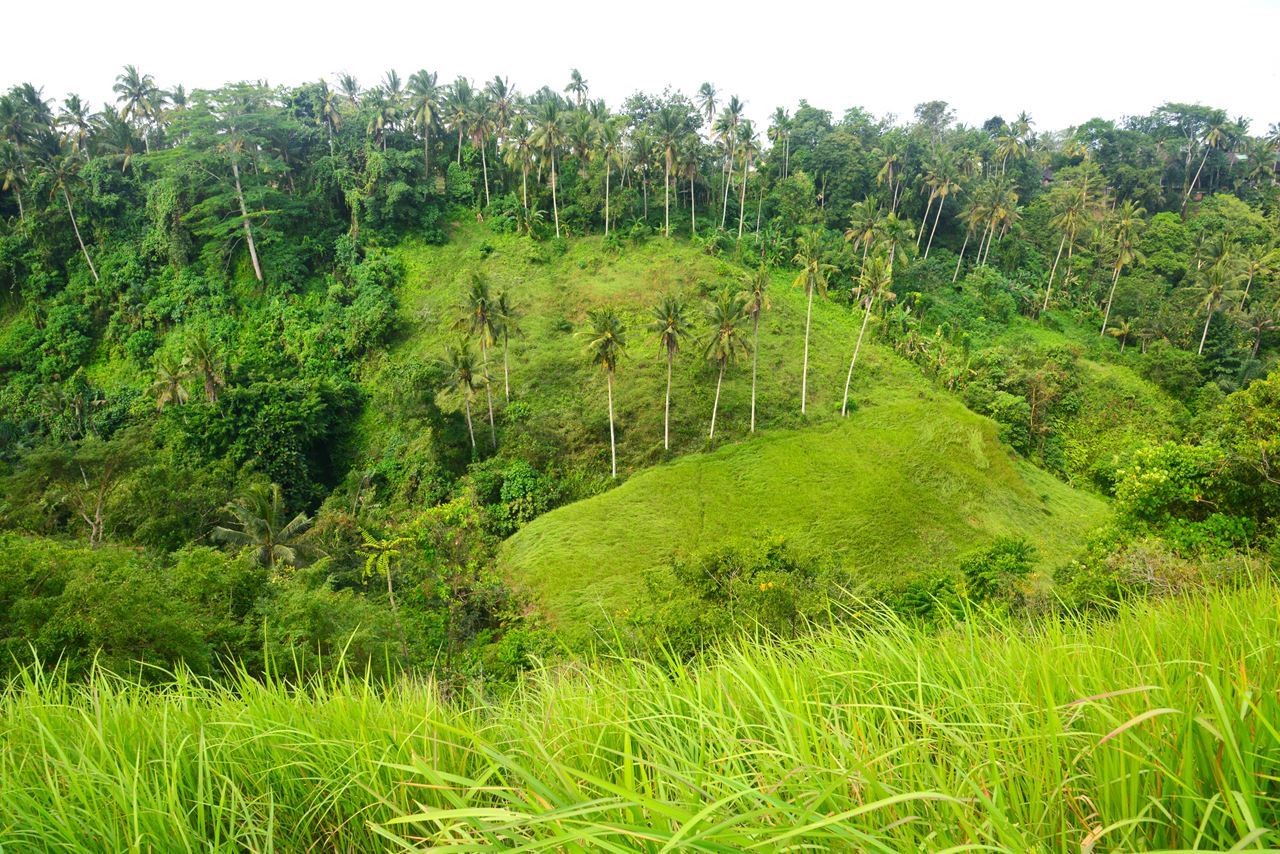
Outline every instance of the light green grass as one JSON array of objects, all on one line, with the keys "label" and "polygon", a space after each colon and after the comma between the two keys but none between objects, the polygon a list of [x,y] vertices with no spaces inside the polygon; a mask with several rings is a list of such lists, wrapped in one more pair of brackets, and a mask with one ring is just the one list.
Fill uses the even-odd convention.
[{"label": "light green grass", "polygon": [[705,662],[670,670],[637,661],[589,664],[533,676],[507,700],[442,702],[427,684],[403,683],[383,693],[343,680],[292,692],[277,684],[201,685],[186,680],[163,692],[130,687],[100,675],[86,686],[30,676],[0,695],[0,842],[5,851],[215,851],[526,850],[570,851],[993,850],[1001,851],[1274,850],[1280,844],[1277,772],[1280,756],[1280,599],[1265,583],[1253,589],[1138,606],[1110,622],[971,625],[935,637],[882,618],[789,643],[744,641]]},{"label": "light green grass", "polygon": [[955,558],[957,554],[1000,535],[1023,536],[1036,545],[1047,566],[1066,558],[1107,514],[1102,500],[1071,488],[1028,464],[1016,462],[998,443],[994,424],[940,394],[923,394],[918,398],[861,409],[845,422],[801,431],[778,431],[704,455],[694,455],[636,475],[619,488],[538,517],[506,542],[499,563],[517,583],[531,591],[559,627],[573,634],[629,607],[641,591],[643,572],[663,563],[672,555],[768,532],[783,534],[810,551],[835,553],[859,578],[890,584]]}]

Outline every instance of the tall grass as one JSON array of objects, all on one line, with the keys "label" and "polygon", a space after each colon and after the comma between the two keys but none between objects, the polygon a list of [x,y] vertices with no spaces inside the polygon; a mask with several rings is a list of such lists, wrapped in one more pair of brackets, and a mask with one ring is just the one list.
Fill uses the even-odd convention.
[{"label": "tall grass", "polygon": [[838,629],[786,645],[745,640],[696,665],[672,667],[638,661],[585,663],[534,676],[504,700],[444,702],[429,684],[402,683],[384,691],[353,679],[332,679],[294,692],[280,684],[209,685],[180,676],[165,690],[140,689],[102,673],[83,686],[28,671],[0,697],[0,845],[6,850],[372,850],[434,846],[442,850],[939,850],[1094,851],[1167,849],[1256,850],[1280,845],[1280,604],[1275,587],[1265,586],[1134,607],[1105,622],[968,626],[934,636],[878,616],[871,627]]}]

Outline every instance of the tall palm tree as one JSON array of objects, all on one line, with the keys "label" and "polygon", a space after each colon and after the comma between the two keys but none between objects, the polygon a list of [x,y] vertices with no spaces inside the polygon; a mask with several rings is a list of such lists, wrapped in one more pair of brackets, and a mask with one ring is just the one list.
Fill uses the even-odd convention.
[{"label": "tall palm tree", "polygon": [[1140,260],[1141,254],[1137,249],[1137,241],[1143,222],[1142,218],[1146,213],[1145,209],[1132,200],[1126,200],[1114,213],[1111,224],[1111,241],[1115,256],[1112,280],[1107,299],[1100,333],[1100,337],[1106,333],[1119,276],[1123,268]]},{"label": "tall palm tree", "polygon": [[724,154],[726,166],[726,175],[723,198],[722,217],[720,228],[724,229],[727,222],[727,204],[729,189],[732,182],[733,165],[738,127],[745,109],[744,103],[736,95],[731,97],[729,102],[722,112],[720,117],[716,124],[715,129],[724,147]]},{"label": "tall palm tree", "polygon": [[312,526],[312,521],[303,511],[289,518],[280,485],[253,484],[243,496],[229,503],[225,508],[234,527],[216,526],[211,533],[214,540],[252,549],[255,561],[273,572],[279,563],[290,567],[299,565],[302,548],[300,538]]},{"label": "tall palm tree", "polygon": [[219,390],[225,385],[226,362],[219,348],[205,329],[200,328],[193,333],[187,342],[186,361],[192,372],[200,377],[207,402],[212,404],[217,402]]},{"label": "tall palm tree", "polygon": [[[942,215],[943,208],[948,197],[960,191],[961,187],[956,179],[957,167],[954,158],[948,153],[943,153],[939,158],[933,187],[933,191],[939,201],[925,249],[924,260],[928,258],[935,233]],[[923,222],[921,230],[923,233]]]},{"label": "tall palm tree", "polygon": [[958,276],[967,246],[976,230],[978,224],[985,218],[985,213],[981,203],[978,199],[974,199],[961,213],[960,218],[967,228],[961,251],[958,256],[953,276],[952,283],[954,284]]},{"label": "tall palm tree", "polygon": [[750,348],[744,337],[742,327],[748,316],[746,301],[727,287],[715,302],[709,304],[706,309],[706,318],[710,329],[704,355],[709,360],[717,363],[719,369],[708,438],[713,439],[723,378],[728,365],[736,362],[739,354]]},{"label": "tall palm tree", "polygon": [[1225,116],[1222,116],[1208,124],[1202,141],[1203,147],[1203,156],[1194,176],[1187,185],[1182,203],[1182,213],[1185,217],[1187,206],[1190,196],[1198,182],[1201,172],[1211,151],[1225,147],[1229,143],[1228,128]]},{"label": "tall palm tree", "polygon": [[190,373],[187,362],[171,354],[167,354],[156,357],[156,378],[151,387],[152,393],[156,400],[156,410],[162,410],[167,406],[185,404],[189,398],[189,393],[185,386],[185,382]]},{"label": "tall palm tree", "polygon": [[343,119],[339,101],[339,93],[330,87],[326,81],[320,79],[318,100],[319,112],[319,121],[325,128],[330,155],[334,153],[334,135],[340,129]]},{"label": "tall palm tree", "polygon": [[474,114],[472,102],[476,96],[471,82],[460,75],[449,88],[444,117],[446,128],[455,133],[457,138],[457,164],[461,165],[463,139],[469,134],[470,122]]},{"label": "tall palm tree", "polygon": [[744,120],[739,124],[738,135],[738,145],[743,164],[743,169],[740,187],[740,201],[738,239],[741,240],[745,213],[745,202],[748,179],[755,159],[759,152],[758,140],[752,123],[748,120]]},{"label": "tall palm tree", "polygon": [[1280,259],[1280,253],[1272,246],[1255,245],[1248,250],[1243,258],[1242,271],[1246,278],[1246,282],[1238,309],[1243,312],[1252,283],[1256,277],[1268,275],[1272,271],[1274,266]]},{"label": "tall palm tree", "polygon": [[780,145],[783,149],[783,161],[781,176],[784,180],[789,176],[789,144],[791,129],[791,119],[784,107],[777,107],[772,117],[771,124],[767,133],[772,146],[771,153]]},{"label": "tall palm tree", "polygon": [[1118,339],[1120,346],[1120,353],[1123,354],[1128,339],[1134,332],[1134,325],[1130,319],[1123,319],[1105,332]]},{"label": "tall palm tree", "polygon": [[682,342],[688,336],[690,324],[685,303],[679,297],[668,294],[661,298],[653,310],[649,329],[657,335],[660,351],[665,355],[667,366],[667,375],[664,408],[664,449],[669,449],[669,421],[673,363]]},{"label": "tall palm tree", "polygon": [[1247,313],[1242,312],[1239,317],[1242,326],[1254,339],[1250,360],[1257,360],[1264,335],[1280,329],[1280,318],[1277,318],[1277,310],[1275,306],[1267,307],[1254,303]]},{"label": "tall palm tree", "polygon": [[161,91],[150,74],[141,73],[134,65],[126,65],[113,86],[113,90],[117,95],[117,102],[120,106],[121,117],[139,125],[147,151],[150,152],[150,135],[146,130],[146,124],[156,112],[161,95]]},{"label": "tall palm tree", "polygon": [[696,99],[697,106],[709,131],[712,127],[717,113],[718,103],[717,99],[718,94],[714,85],[709,82],[705,82],[700,85]]},{"label": "tall palm tree", "polygon": [[77,95],[71,94],[64,100],[63,109],[57,117],[57,124],[63,130],[62,139],[63,144],[69,146],[71,153],[88,155],[88,145],[93,126],[91,107]]},{"label": "tall palm tree", "polygon": [[553,100],[547,100],[540,105],[536,118],[532,139],[533,144],[539,148],[550,163],[550,185],[552,196],[556,238],[560,237],[560,230],[558,214],[557,185],[557,152],[564,143],[565,135],[559,104]]},{"label": "tall palm tree", "polygon": [[897,297],[889,289],[892,282],[892,266],[888,263],[887,258],[877,255],[864,266],[858,281],[858,300],[862,306],[864,315],[851,360],[844,389],[841,412],[842,417],[847,416],[847,405],[852,377],[870,315],[877,299],[891,301]]},{"label": "tall palm tree", "polygon": [[617,122],[611,119],[607,119],[599,124],[596,136],[599,156],[604,165],[605,175],[604,235],[609,235],[611,214],[610,205],[611,175],[614,166],[622,166],[622,146],[621,133]]},{"label": "tall palm tree", "polygon": [[495,126],[491,108],[491,100],[483,93],[471,100],[472,115],[469,124],[469,136],[473,146],[480,151],[482,163],[483,182],[486,207],[490,204],[489,180],[487,166],[487,150],[489,137],[493,134]]},{"label": "tall palm tree", "polygon": [[361,89],[357,79],[352,75],[348,73],[339,74],[338,81],[339,89],[348,102],[351,108],[358,108],[360,103]]},{"label": "tall palm tree", "polygon": [[94,281],[99,282],[99,276],[94,265],[80,231],[73,207],[70,188],[80,184],[79,168],[83,160],[78,155],[65,151],[52,158],[47,167],[47,172],[50,182],[50,194],[52,198],[60,194],[65,203],[76,237]]},{"label": "tall palm tree", "polygon": [[441,100],[436,73],[420,70],[409,77],[408,92],[412,124],[423,136],[424,177],[430,178],[430,151],[432,130],[441,123]]},{"label": "tall palm tree", "polygon": [[769,283],[769,269],[762,263],[748,276],[745,291],[743,295],[747,311],[752,321],[752,378],[750,432],[755,433],[756,417],[756,400],[758,353],[758,330],[761,313],[768,309],[770,305],[766,291]]},{"label": "tall palm tree", "polygon": [[1199,283],[1189,288],[1194,293],[1201,294],[1200,307],[1207,314],[1197,353],[1202,355],[1211,321],[1225,300],[1232,300],[1241,293],[1237,287],[1240,277],[1239,269],[1227,258],[1206,268],[1198,277]]},{"label": "tall palm tree", "polygon": [[695,134],[689,134],[683,139],[678,156],[678,173],[688,180],[691,206],[691,234],[696,235],[696,181],[699,171],[702,151],[699,137]]},{"label": "tall palm tree", "polygon": [[20,220],[25,220],[25,208],[22,196],[22,190],[25,185],[25,171],[23,162],[17,147],[7,142],[0,143],[0,190],[7,192],[13,192],[17,201]]},{"label": "tall palm tree", "polygon": [[807,301],[802,375],[801,406],[802,415],[806,412],[807,400],[807,371],[812,309],[815,291],[825,295],[828,285],[828,276],[837,269],[826,260],[827,254],[824,245],[824,234],[821,226],[812,226],[804,231],[797,240],[797,249],[793,260],[801,269],[793,281],[793,285],[804,288]]},{"label": "tall palm tree", "polygon": [[481,355],[481,366],[486,394],[491,434],[491,445],[496,448],[496,430],[487,355],[489,347],[495,343],[498,330],[496,314],[487,277],[479,271],[473,271],[470,276],[470,281],[463,308],[464,314],[455,326],[477,339]]},{"label": "tall palm tree", "polygon": [[1061,211],[1050,220],[1051,225],[1060,230],[1062,235],[1049,278],[1041,311],[1047,311],[1057,267],[1065,245],[1069,242],[1074,246],[1076,235],[1085,226],[1087,215],[1086,207],[1087,199],[1084,193],[1072,192],[1067,198]]},{"label": "tall palm tree", "polygon": [[589,332],[588,354],[592,362],[605,370],[607,384],[611,453],[611,476],[617,478],[616,447],[613,407],[612,382],[618,363],[626,348],[626,328],[621,319],[613,308],[598,308],[590,311],[588,316],[591,326]]},{"label": "tall palm tree", "polygon": [[492,310],[495,328],[502,342],[503,356],[504,388],[504,399],[510,401],[510,389],[508,359],[509,341],[510,337],[520,335],[522,331],[519,326],[519,312],[505,290],[501,290],[494,301]]},{"label": "tall palm tree", "polygon": [[570,83],[565,87],[564,92],[574,96],[578,107],[581,108],[589,91],[589,87],[587,82],[577,68],[572,68],[570,74]]},{"label": "tall palm tree", "polygon": [[465,338],[446,348],[445,363],[448,368],[448,389],[462,397],[472,451],[476,448],[471,405],[478,387],[483,384],[487,385],[478,372],[474,356]]},{"label": "tall palm tree", "polygon": [[518,168],[521,174],[522,204],[527,218],[529,212],[528,189],[528,178],[534,162],[534,152],[533,133],[526,119],[522,116],[516,116],[513,120],[503,144],[503,160],[512,171]]},{"label": "tall palm tree", "polygon": [[845,239],[851,242],[855,250],[860,248],[864,265],[870,248],[879,238],[884,220],[884,215],[878,200],[867,197],[854,205],[851,212],[850,227],[844,232]]},{"label": "tall palm tree", "polygon": [[909,221],[891,212],[884,218],[875,246],[886,254],[886,263],[892,268],[905,268],[909,262],[912,249],[912,240],[915,232]]},{"label": "tall palm tree", "polygon": [[659,110],[655,117],[654,128],[658,143],[662,150],[665,165],[664,178],[664,236],[670,238],[669,204],[671,175],[680,146],[684,129],[682,117],[675,108],[668,106]]}]

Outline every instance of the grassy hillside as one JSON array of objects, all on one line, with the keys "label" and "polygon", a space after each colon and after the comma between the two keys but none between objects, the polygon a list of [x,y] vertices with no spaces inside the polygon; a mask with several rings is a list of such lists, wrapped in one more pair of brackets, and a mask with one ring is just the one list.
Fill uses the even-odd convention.
[{"label": "grassy hillside", "polygon": [[846,422],[800,431],[778,431],[704,455],[694,455],[636,475],[618,489],[559,509],[537,519],[508,540],[499,558],[507,573],[533,592],[562,627],[584,627],[630,604],[641,586],[642,572],[664,562],[674,551],[686,552],[767,531],[788,535],[799,545],[835,553],[867,580],[898,581],[1001,534],[1021,535],[1035,543],[1046,563],[1066,557],[1107,513],[1101,500],[1069,487],[1028,464],[1017,462],[997,443],[995,425],[942,395],[922,392],[916,398],[863,407]]},{"label": "grassy hillside", "polygon": [[564,673],[537,673],[509,698],[485,705],[443,702],[430,685],[409,681],[383,692],[357,681],[327,680],[302,690],[250,680],[235,686],[182,681],[166,692],[141,689],[100,676],[85,686],[31,675],[0,693],[0,846],[8,850],[469,850],[624,851],[851,850],[892,852],[957,848],[1018,851],[1273,850],[1280,844],[1274,774],[1280,747],[1280,621],[1275,588],[1263,586],[1139,605],[1110,622],[968,625],[936,637],[889,621],[835,630],[788,644],[746,641],[675,673],[645,662],[586,663]]}]

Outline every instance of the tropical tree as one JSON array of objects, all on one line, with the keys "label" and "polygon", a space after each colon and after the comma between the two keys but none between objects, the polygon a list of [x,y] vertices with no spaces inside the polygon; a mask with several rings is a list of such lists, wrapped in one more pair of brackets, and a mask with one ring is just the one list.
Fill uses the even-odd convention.
[{"label": "tropical tree", "polygon": [[1135,331],[1133,323],[1130,319],[1123,319],[1106,331],[1106,333],[1118,339],[1120,346],[1120,353],[1123,354],[1128,339]]},{"label": "tropical tree", "polygon": [[389,606],[398,632],[402,656],[407,657],[408,651],[394,593],[393,575],[395,564],[401,556],[403,548],[411,540],[406,536],[379,537],[362,528],[361,533],[363,542],[358,552],[366,557],[366,561],[363,574],[365,579],[380,575],[386,579]]},{"label": "tropical tree", "polygon": [[747,304],[741,296],[726,288],[717,300],[709,304],[706,309],[706,318],[710,329],[704,353],[705,357],[718,365],[718,376],[708,439],[713,439],[722,383],[727,366],[736,362],[739,355],[750,348],[744,337],[742,328],[748,316]]},{"label": "tropical tree", "polygon": [[64,201],[76,237],[90,272],[95,282],[99,282],[99,277],[81,234],[75,214],[70,189],[81,184],[79,169],[83,161],[80,156],[69,151],[65,151],[52,158],[48,165],[47,172],[50,182],[50,197],[60,195]]},{"label": "tropical tree", "polygon": [[667,106],[659,110],[655,117],[654,127],[658,143],[663,153],[665,167],[664,176],[664,236],[670,238],[669,204],[671,175],[680,146],[684,130],[683,118],[675,108]]},{"label": "tropical tree", "polygon": [[[924,257],[927,261],[931,247],[947,198],[961,190],[961,186],[956,179],[956,173],[957,167],[953,157],[945,154],[939,158],[933,178],[933,194],[938,198],[939,202],[929,234],[925,249]],[[920,232],[923,233],[923,222]]]},{"label": "tropical tree", "polygon": [[1115,212],[1111,222],[1111,242],[1115,257],[1112,280],[1108,294],[1100,336],[1106,333],[1119,276],[1123,268],[1141,260],[1141,254],[1137,248],[1137,241],[1143,225],[1142,217],[1146,214],[1146,210],[1132,200],[1126,200]]},{"label": "tropical tree", "polygon": [[1225,300],[1232,300],[1241,294],[1237,286],[1241,274],[1229,258],[1205,268],[1198,278],[1198,284],[1191,286],[1188,290],[1200,296],[1199,310],[1204,311],[1206,317],[1197,353],[1202,355],[1210,323]]},{"label": "tropical tree", "polygon": [[772,117],[770,126],[767,133],[772,146],[771,152],[781,145],[783,152],[783,160],[781,176],[785,181],[789,174],[789,146],[792,122],[786,110],[782,107],[777,107]]},{"label": "tropical tree", "polygon": [[1191,195],[1198,182],[1201,173],[1210,153],[1214,150],[1226,147],[1230,140],[1228,126],[1225,115],[1219,115],[1206,126],[1202,141],[1203,149],[1203,155],[1195,174],[1187,185],[1182,202],[1182,213],[1185,218],[1188,203]]},{"label": "tropical tree", "polygon": [[1041,311],[1047,310],[1051,296],[1056,271],[1065,246],[1069,242],[1073,249],[1077,234],[1086,225],[1088,214],[1086,207],[1088,200],[1086,192],[1071,192],[1066,198],[1061,210],[1050,220],[1050,224],[1061,231],[1061,239],[1051,270]]},{"label": "tropical tree", "polygon": [[878,240],[884,221],[884,215],[878,200],[868,197],[853,205],[849,228],[844,232],[845,239],[851,242],[854,250],[861,248],[864,265],[871,246]]},{"label": "tropical tree", "polygon": [[722,217],[720,228],[724,229],[727,222],[727,205],[729,190],[732,180],[735,149],[738,137],[737,131],[745,108],[744,104],[736,95],[731,97],[729,102],[722,112],[714,128],[724,148],[725,170],[726,174],[723,197]]},{"label": "tropical tree", "polygon": [[705,82],[700,85],[697,95],[696,103],[708,129],[711,130],[717,113],[718,103],[717,99],[718,95],[715,86],[709,82]]},{"label": "tropical tree", "polygon": [[875,248],[883,251],[886,257],[886,262],[890,268],[905,268],[909,262],[912,249],[912,242],[915,232],[909,221],[901,218],[891,212],[885,217],[876,240]]},{"label": "tropical tree", "polygon": [[1272,272],[1280,254],[1273,246],[1256,245],[1247,250],[1242,260],[1242,272],[1246,279],[1238,310],[1243,311],[1254,279],[1260,276],[1264,277]]},{"label": "tropical tree", "polygon": [[473,453],[476,447],[471,405],[478,387],[483,384],[487,385],[477,370],[474,354],[464,339],[446,349],[445,363],[448,369],[448,389],[461,397],[464,403],[465,415]]},{"label": "tropical tree", "polygon": [[570,81],[564,90],[565,93],[574,96],[578,107],[581,108],[589,91],[588,83],[577,68],[572,68],[570,74]]},{"label": "tropical tree", "polygon": [[126,65],[113,86],[113,90],[117,95],[117,102],[120,106],[121,117],[138,125],[147,151],[150,152],[150,135],[147,131],[146,126],[158,112],[163,94],[150,74],[141,73],[134,65]]},{"label": "tropical tree", "polygon": [[25,185],[25,171],[23,162],[17,147],[5,141],[0,146],[0,190],[14,193],[17,203],[20,220],[25,220],[25,209],[22,196],[22,190]]},{"label": "tropical tree", "polygon": [[522,116],[517,116],[513,120],[503,144],[503,160],[511,170],[519,169],[521,174],[522,204],[527,218],[529,212],[528,187],[528,178],[534,162],[534,149],[533,134],[526,119]]},{"label": "tropical tree", "polygon": [[185,386],[185,382],[190,374],[187,362],[171,354],[164,354],[156,358],[156,378],[151,387],[151,391],[156,400],[156,408],[161,411],[167,406],[185,404],[189,398],[189,393]]},{"label": "tropical tree", "polygon": [[689,334],[690,324],[685,303],[677,296],[668,294],[662,297],[653,310],[649,329],[657,335],[660,350],[665,356],[667,367],[666,389],[664,405],[664,449],[669,449],[669,422],[673,364],[681,344]]},{"label": "tropical tree", "polygon": [[319,116],[320,123],[325,127],[330,154],[334,154],[334,136],[340,128],[343,120],[339,102],[339,93],[329,87],[326,81],[320,79],[318,96]]},{"label": "tropical tree", "polygon": [[206,400],[212,404],[217,402],[219,390],[225,385],[226,362],[218,346],[205,329],[200,328],[193,333],[187,343],[185,363],[193,373],[201,378]]},{"label": "tropical tree", "polygon": [[609,233],[611,216],[610,205],[611,174],[614,166],[621,166],[623,161],[621,133],[617,122],[610,119],[599,124],[596,137],[599,155],[605,169],[605,189],[604,234],[607,238]]},{"label": "tropical tree", "polygon": [[436,74],[425,70],[419,70],[410,77],[408,84],[409,103],[412,125],[421,133],[423,140],[424,176],[430,178],[430,154],[432,130],[441,123],[441,95]]},{"label": "tropical tree", "polygon": [[758,330],[761,313],[769,308],[770,304],[766,293],[769,281],[769,269],[762,264],[748,276],[745,291],[743,295],[747,310],[752,322],[752,375],[750,432],[755,433],[758,350]]},{"label": "tropical tree", "polygon": [[844,389],[841,411],[842,418],[847,415],[847,405],[852,377],[865,332],[874,305],[877,300],[891,301],[897,297],[889,289],[892,283],[892,266],[885,257],[877,255],[864,265],[856,289],[857,298],[863,309],[863,318],[855,345]]},{"label": "tropical tree", "polygon": [[456,325],[477,340],[481,356],[481,366],[487,401],[491,434],[491,445],[496,448],[496,430],[487,356],[488,350],[496,341],[498,329],[498,322],[487,277],[479,271],[473,271],[470,276],[470,282],[463,307],[464,313]]},{"label": "tropical tree", "polygon": [[804,288],[807,304],[806,313],[802,375],[801,404],[801,413],[805,414],[807,403],[807,371],[812,309],[815,291],[825,295],[828,285],[828,276],[837,269],[827,261],[827,254],[824,244],[825,235],[821,226],[812,226],[803,232],[797,239],[797,249],[793,260],[801,269],[793,281],[793,285]]},{"label": "tropical tree", "polygon": [[550,167],[550,187],[552,196],[556,238],[560,237],[557,192],[557,152],[564,143],[565,135],[559,104],[554,100],[547,100],[540,105],[536,118],[532,139],[533,144],[538,147],[549,161]]},{"label": "tropical tree", "polygon": [[588,353],[592,363],[603,368],[606,374],[611,452],[611,476],[617,478],[616,447],[613,407],[612,382],[618,363],[626,348],[626,327],[614,308],[598,308],[590,311],[588,317],[590,323]]},{"label": "tropical tree", "polygon": [[312,521],[303,511],[289,518],[281,487],[277,484],[258,483],[248,488],[243,496],[229,503],[225,508],[233,527],[215,526],[211,534],[214,540],[249,549],[259,564],[273,571],[280,565],[291,567],[299,565],[302,555],[301,536],[312,526]]},{"label": "tropical tree", "polygon": [[492,310],[494,327],[502,342],[503,356],[504,386],[504,400],[510,400],[509,366],[508,357],[510,337],[520,335],[522,331],[519,326],[519,312],[510,298],[506,290],[501,290],[494,301]]},{"label": "tropical tree", "polygon": [[743,164],[743,169],[740,186],[740,201],[738,233],[737,237],[741,241],[745,212],[745,204],[747,185],[752,166],[756,157],[759,153],[758,140],[752,123],[748,120],[744,120],[739,124],[738,133],[738,147]]},{"label": "tropical tree", "polygon": [[1269,307],[1254,303],[1247,312],[1240,313],[1240,322],[1245,331],[1254,339],[1250,359],[1256,360],[1260,351],[1263,339],[1266,334],[1280,329],[1280,318],[1277,318],[1277,308],[1273,306]]},{"label": "tropical tree", "polygon": [[461,165],[463,139],[468,135],[474,111],[472,102],[476,96],[471,82],[460,75],[449,87],[444,116],[444,122],[447,129],[456,134],[457,140],[457,164]]}]

